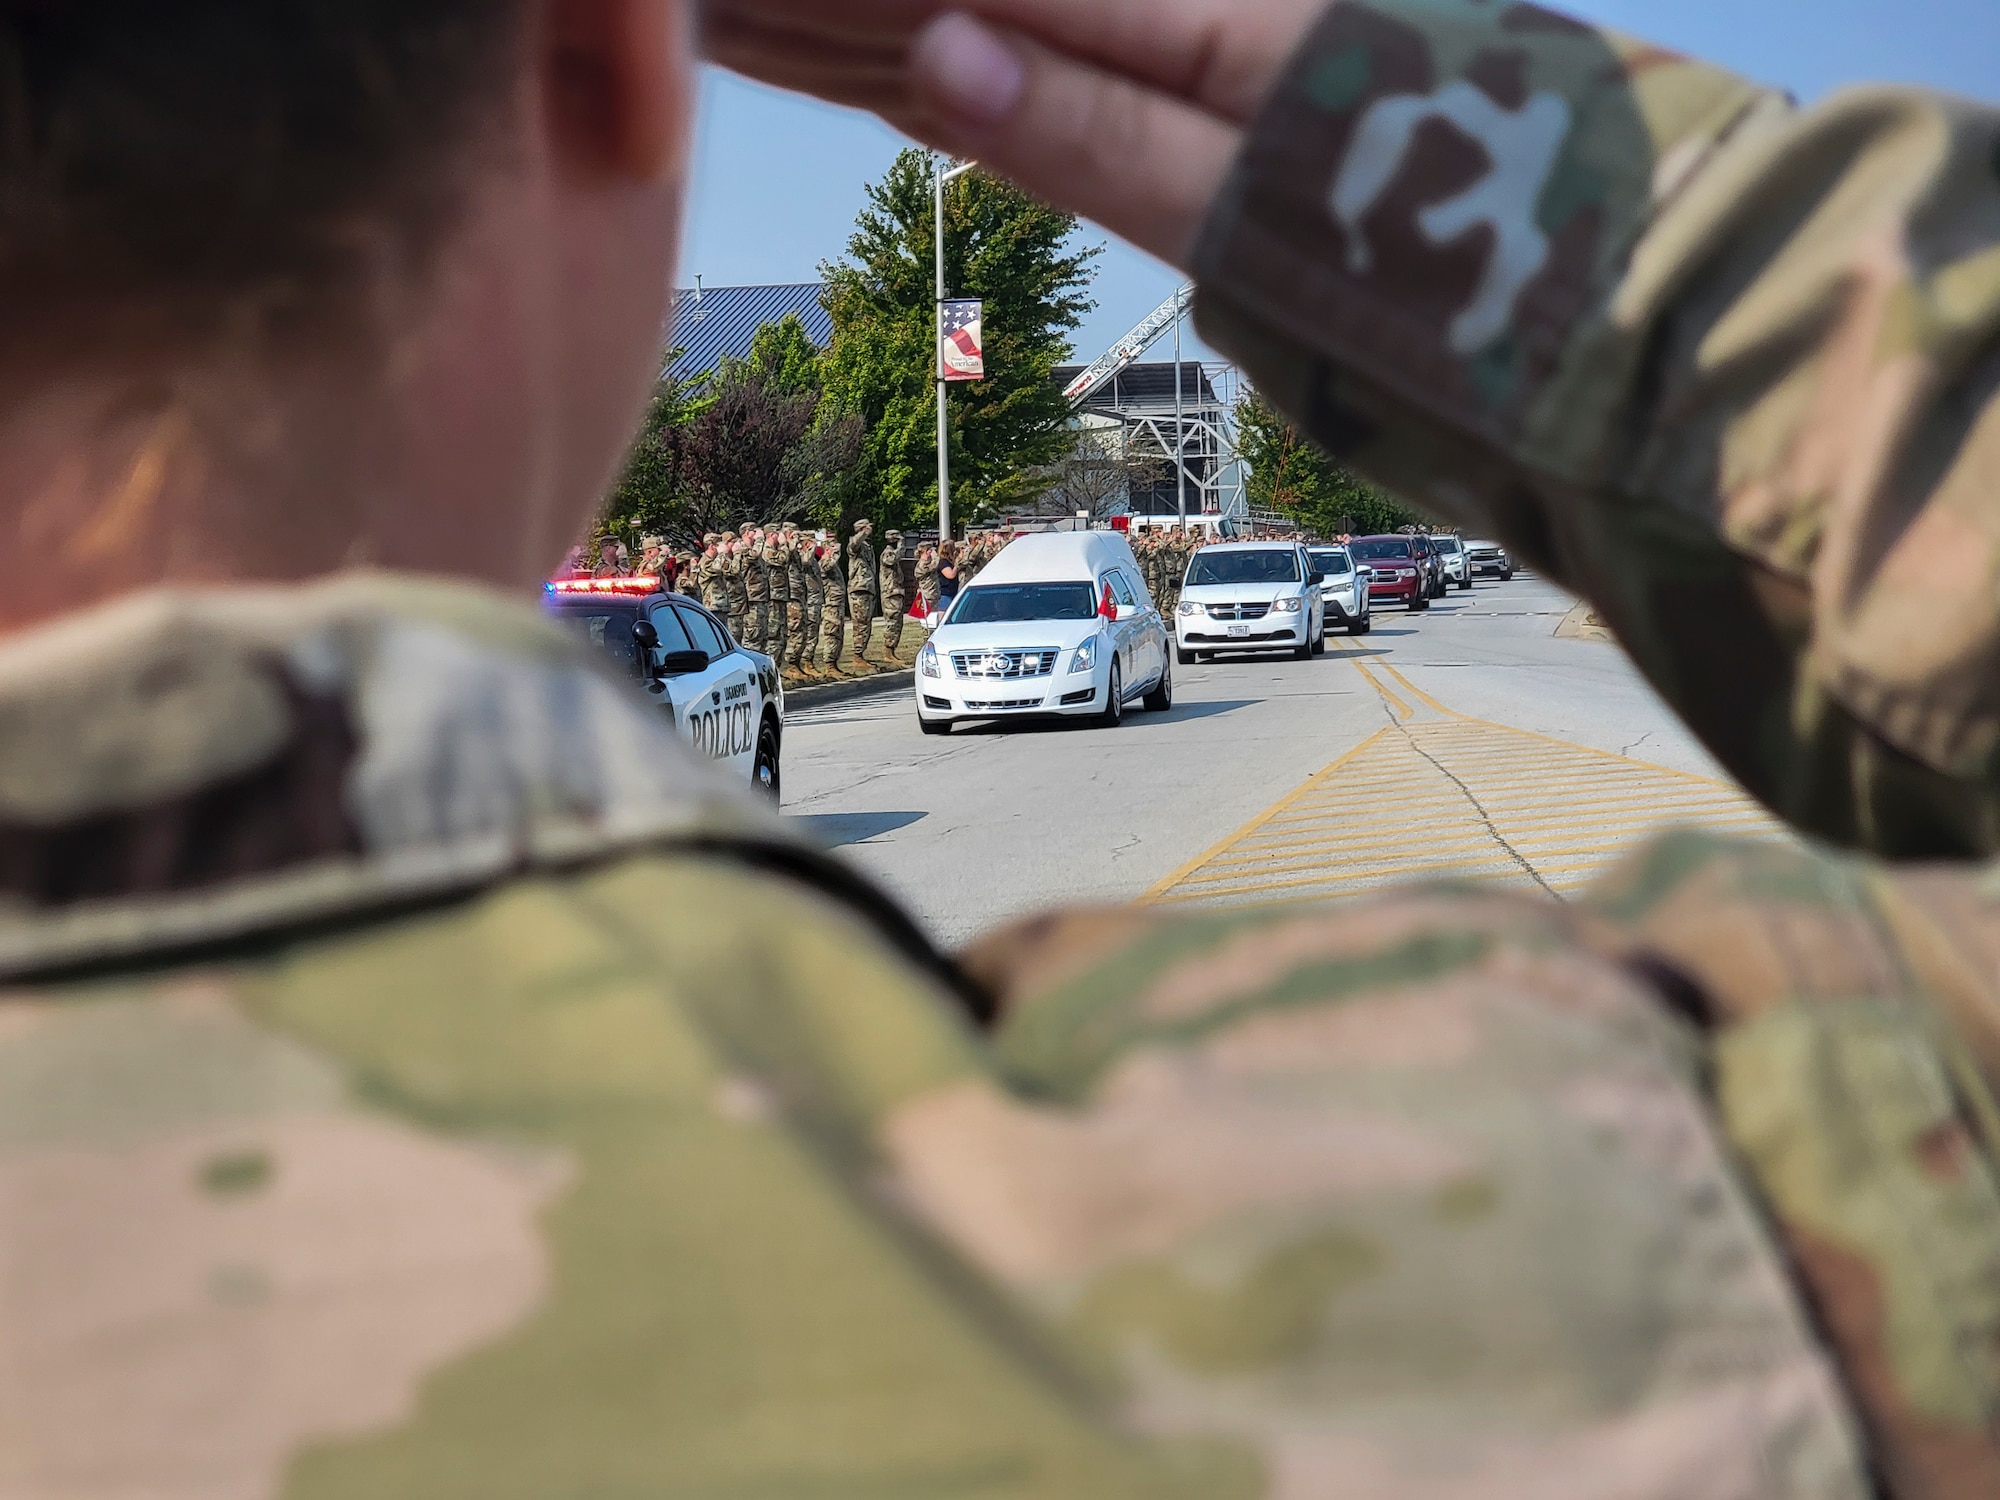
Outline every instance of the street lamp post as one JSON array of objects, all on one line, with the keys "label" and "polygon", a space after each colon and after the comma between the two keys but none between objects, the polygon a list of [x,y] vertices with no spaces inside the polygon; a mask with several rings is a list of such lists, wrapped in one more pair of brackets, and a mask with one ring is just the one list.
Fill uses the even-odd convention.
[{"label": "street lamp post", "polygon": [[948,382],[944,378],[940,352],[943,335],[943,305],[946,299],[944,215],[944,188],[946,183],[973,169],[974,163],[964,163],[946,171],[944,158],[933,154],[935,244],[936,250],[934,328],[932,355],[936,375],[936,418],[937,422],[939,538],[941,542],[951,538],[947,403]]},{"label": "street lamp post", "polygon": [[1175,398],[1175,465],[1176,471],[1178,520],[1183,532],[1187,523],[1184,414],[1183,403],[1180,301],[1176,297],[1174,324]]}]

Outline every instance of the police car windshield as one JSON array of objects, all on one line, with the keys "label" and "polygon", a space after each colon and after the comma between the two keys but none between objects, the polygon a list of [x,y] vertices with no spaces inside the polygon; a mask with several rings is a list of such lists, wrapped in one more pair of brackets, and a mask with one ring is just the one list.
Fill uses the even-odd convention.
[{"label": "police car windshield", "polygon": [[1098,604],[1093,586],[1085,581],[1004,585],[998,584],[969,587],[962,593],[948,623],[956,625],[1052,620],[1084,620],[1094,617]]},{"label": "police car windshield", "polygon": [[1353,565],[1347,553],[1339,549],[1315,550],[1311,555],[1315,570],[1331,575],[1350,572]]},{"label": "police car windshield", "polygon": [[1214,550],[1197,553],[1186,580],[1189,586],[1279,583],[1295,583],[1301,580],[1297,556],[1291,549],[1266,548],[1240,551]]},{"label": "police car windshield", "polygon": [[587,603],[555,605],[551,611],[555,617],[619,661],[629,666],[637,664],[632,631],[639,616],[638,606],[607,605],[603,600],[591,599]]},{"label": "police car windshield", "polygon": [[1365,561],[1388,559],[1407,559],[1413,556],[1410,543],[1403,539],[1384,539],[1380,540],[1355,542],[1351,549],[1354,558]]}]

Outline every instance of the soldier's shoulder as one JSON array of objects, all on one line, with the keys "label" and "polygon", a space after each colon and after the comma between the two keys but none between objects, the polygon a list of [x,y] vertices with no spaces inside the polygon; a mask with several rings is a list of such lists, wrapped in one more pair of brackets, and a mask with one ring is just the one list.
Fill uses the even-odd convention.
[{"label": "soldier's shoulder", "polygon": [[[661,1236],[655,1260],[621,1250],[661,1221],[634,1195],[550,1227],[579,1184],[631,1183],[652,1139],[690,1142],[674,1169],[685,1191],[729,1199],[726,1161],[777,1160],[793,1106],[860,1135],[873,1111],[971,1066],[970,1048],[924,980],[840,904],[723,858],[640,855],[600,869],[518,880],[442,911],[362,924],[237,963],[221,952],[199,971],[115,984],[15,989],[0,1006],[0,1174],[9,1194],[7,1306],[31,1313],[38,1378],[13,1394],[14,1456],[30,1472],[59,1472],[108,1455],[165,1493],[260,1493],[307,1454],[331,1491],[366,1493],[386,1454],[408,1470],[463,1463],[462,1422],[490,1429],[472,1465],[491,1481],[531,1442],[581,1485],[603,1460],[660,1447],[654,1417],[605,1405],[549,1361],[550,1340],[585,1352],[602,1341],[604,1296],[636,1315],[684,1305],[702,1262]],[[785,1075],[804,1094],[783,1101],[718,1044],[755,950],[760,992],[782,1002],[759,1013],[757,1041],[805,1058],[819,1049],[806,1031],[830,1023],[894,1066]],[[793,1201],[804,1240],[836,1250],[838,1229],[777,1172],[756,1189],[767,1210]],[[679,1432],[670,1463],[721,1464],[723,1437]],[[184,1442],[184,1392],[197,1386],[218,1413],[195,1448]],[[520,1413],[491,1392],[530,1390],[547,1409],[509,1440]],[[91,1418],[107,1388],[121,1393],[116,1440]],[[456,1384],[450,1413],[420,1398],[446,1379]],[[662,1348],[635,1356],[643,1367],[689,1356]],[[565,1427],[611,1442],[564,1447]],[[785,1363],[775,1344],[756,1353],[769,1370]],[[867,995],[860,1013],[825,999]]]}]

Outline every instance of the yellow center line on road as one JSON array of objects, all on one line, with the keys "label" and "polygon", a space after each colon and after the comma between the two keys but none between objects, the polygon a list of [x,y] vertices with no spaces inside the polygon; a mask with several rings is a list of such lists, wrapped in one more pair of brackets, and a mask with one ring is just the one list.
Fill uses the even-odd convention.
[{"label": "yellow center line on road", "polygon": [[1160,881],[1140,898],[1142,902],[1232,904],[1354,895],[1423,877],[1496,884],[1560,895],[1578,890],[1644,839],[1670,826],[1692,823],[1752,837],[1786,838],[1782,825],[1730,783],[1462,714],[1428,693],[1375,651],[1351,640],[1330,644],[1330,653],[1351,663],[1387,706],[1393,720],[1242,827]]}]

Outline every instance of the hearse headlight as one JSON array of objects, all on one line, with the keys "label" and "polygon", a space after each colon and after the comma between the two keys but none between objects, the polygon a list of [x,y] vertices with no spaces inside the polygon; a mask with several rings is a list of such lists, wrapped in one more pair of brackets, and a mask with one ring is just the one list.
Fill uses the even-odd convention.
[{"label": "hearse headlight", "polygon": [[1094,670],[1096,655],[1096,637],[1091,637],[1073,652],[1068,670],[1072,674]]},{"label": "hearse headlight", "polygon": [[920,674],[927,677],[937,678],[942,676],[937,652],[931,643],[926,642],[918,653],[917,666]]}]

